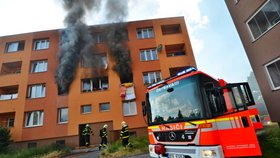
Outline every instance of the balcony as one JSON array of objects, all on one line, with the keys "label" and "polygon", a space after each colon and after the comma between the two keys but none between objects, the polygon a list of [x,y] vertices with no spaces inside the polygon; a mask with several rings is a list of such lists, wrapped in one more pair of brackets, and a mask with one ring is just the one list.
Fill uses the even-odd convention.
[{"label": "balcony", "polygon": [[185,45],[183,43],[181,44],[165,45],[166,53],[167,57],[179,56],[186,55],[185,49]]},{"label": "balcony", "polygon": [[18,85],[14,85],[16,86],[12,86],[0,87],[0,101],[3,100],[10,100],[17,99],[18,97]]},{"label": "balcony", "polygon": [[1,70],[0,75],[17,74],[21,72],[22,61],[19,61],[15,62],[3,63],[2,66]]}]

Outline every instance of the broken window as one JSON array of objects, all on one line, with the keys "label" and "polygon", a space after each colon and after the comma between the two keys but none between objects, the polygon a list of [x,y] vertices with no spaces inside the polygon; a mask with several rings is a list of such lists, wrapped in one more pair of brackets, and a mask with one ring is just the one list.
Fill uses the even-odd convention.
[{"label": "broken window", "polygon": [[25,41],[17,41],[15,42],[10,42],[6,44],[6,49],[5,49],[7,53],[13,52],[20,51],[24,50],[24,47]]},{"label": "broken window", "polygon": [[108,81],[108,77],[106,75],[106,77],[90,78],[80,80],[82,81],[82,92],[89,92],[101,90],[107,90],[109,87]]}]

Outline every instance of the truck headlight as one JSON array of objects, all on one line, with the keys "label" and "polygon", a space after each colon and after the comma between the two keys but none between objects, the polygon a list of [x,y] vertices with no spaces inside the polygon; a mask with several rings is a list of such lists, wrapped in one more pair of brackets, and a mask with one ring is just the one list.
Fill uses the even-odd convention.
[{"label": "truck headlight", "polygon": [[202,157],[205,157],[212,158],[217,156],[217,154],[215,150],[202,150]]}]

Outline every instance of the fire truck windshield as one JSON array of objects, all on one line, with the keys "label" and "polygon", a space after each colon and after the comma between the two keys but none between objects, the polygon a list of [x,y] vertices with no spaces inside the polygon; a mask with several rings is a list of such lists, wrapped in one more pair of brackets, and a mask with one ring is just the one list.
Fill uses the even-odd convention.
[{"label": "fire truck windshield", "polygon": [[203,118],[202,107],[202,101],[200,93],[199,82],[198,76],[194,76],[182,79],[160,87],[153,90],[149,92],[149,100],[148,98],[149,106],[149,110],[148,114],[150,115],[149,120],[149,124],[159,124],[171,122],[189,121]]}]

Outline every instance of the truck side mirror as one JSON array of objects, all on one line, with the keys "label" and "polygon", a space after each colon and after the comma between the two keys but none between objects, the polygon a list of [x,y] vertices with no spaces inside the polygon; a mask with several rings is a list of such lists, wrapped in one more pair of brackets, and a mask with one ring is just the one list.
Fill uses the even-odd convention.
[{"label": "truck side mirror", "polygon": [[142,110],[143,116],[146,116],[146,102],[144,101],[142,101]]}]

